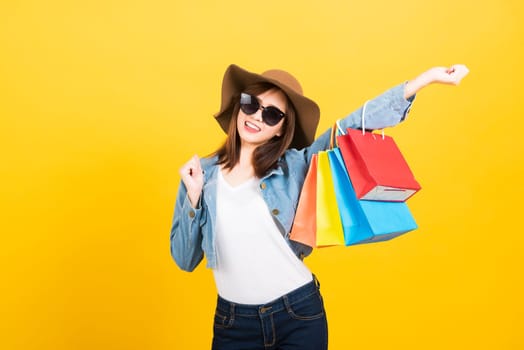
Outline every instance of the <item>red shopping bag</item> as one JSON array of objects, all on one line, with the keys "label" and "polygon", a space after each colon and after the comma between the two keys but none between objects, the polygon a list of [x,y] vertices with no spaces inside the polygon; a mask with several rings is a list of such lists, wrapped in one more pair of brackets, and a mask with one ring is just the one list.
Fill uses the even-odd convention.
[{"label": "red shopping bag", "polygon": [[354,129],[347,129],[347,133],[336,138],[358,199],[369,200],[404,202],[422,188],[415,178],[397,145],[392,137]]}]

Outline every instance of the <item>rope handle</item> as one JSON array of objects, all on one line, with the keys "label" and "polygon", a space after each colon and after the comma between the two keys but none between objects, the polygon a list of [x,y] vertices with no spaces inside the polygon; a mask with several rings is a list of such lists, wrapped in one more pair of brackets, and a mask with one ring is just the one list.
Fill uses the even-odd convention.
[{"label": "rope handle", "polygon": [[[336,136],[341,135],[346,135],[346,133],[342,128],[340,124],[340,119],[338,119],[332,129],[332,131],[330,141],[330,147],[333,148],[333,145],[336,144]],[[361,119],[362,130],[362,134],[365,135],[365,114],[367,105],[369,101],[368,99],[364,104],[362,108]],[[384,129],[381,129],[382,139],[384,140],[385,138]],[[372,131],[370,133],[374,135]]]},{"label": "rope handle", "polygon": [[[362,114],[361,118],[362,132],[363,136],[365,133],[365,113],[366,107],[369,101],[370,100],[367,100],[362,108]],[[385,129],[381,129],[382,139],[385,139],[384,130]]]}]

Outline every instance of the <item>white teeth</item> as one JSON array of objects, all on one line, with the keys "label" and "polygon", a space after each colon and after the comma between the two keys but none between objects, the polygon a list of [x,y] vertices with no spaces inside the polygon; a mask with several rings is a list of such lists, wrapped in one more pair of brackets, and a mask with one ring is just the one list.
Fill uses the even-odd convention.
[{"label": "white teeth", "polygon": [[247,126],[250,128],[255,129],[259,131],[260,131],[260,128],[254,124],[248,121],[246,121],[245,124]]}]

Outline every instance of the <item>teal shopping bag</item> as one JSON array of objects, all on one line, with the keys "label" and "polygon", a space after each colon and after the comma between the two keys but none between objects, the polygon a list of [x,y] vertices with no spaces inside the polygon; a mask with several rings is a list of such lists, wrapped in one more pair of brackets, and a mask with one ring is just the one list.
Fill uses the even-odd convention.
[{"label": "teal shopping bag", "polygon": [[350,245],[377,242],[392,239],[417,228],[417,225],[406,203],[401,202],[370,201],[358,199],[344,164],[344,160],[339,149],[335,148],[332,150],[328,151],[331,171],[336,194],[336,198],[343,227],[344,233],[345,244]]}]

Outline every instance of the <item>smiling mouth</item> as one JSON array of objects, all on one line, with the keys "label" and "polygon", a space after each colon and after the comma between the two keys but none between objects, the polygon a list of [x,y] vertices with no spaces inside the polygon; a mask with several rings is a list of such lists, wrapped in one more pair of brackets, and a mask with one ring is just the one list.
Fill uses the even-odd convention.
[{"label": "smiling mouth", "polygon": [[246,127],[252,130],[257,131],[261,131],[261,129],[259,127],[252,123],[248,121],[244,121],[246,122],[244,123]]}]

